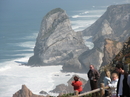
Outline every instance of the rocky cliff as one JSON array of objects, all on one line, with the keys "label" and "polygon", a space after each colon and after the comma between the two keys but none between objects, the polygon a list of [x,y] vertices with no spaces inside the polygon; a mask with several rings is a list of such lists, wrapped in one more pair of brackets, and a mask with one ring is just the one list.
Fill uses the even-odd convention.
[{"label": "rocky cliff", "polygon": [[97,41],[100,37],[105,38],[107,38],[118,41],[125,41],[130,35],[130,33],[128,33],[130,29],[129,24],[130,26],[130,4],[124,4],[120,5],[112,5],[108,7],[106,12],[94,23],[89,27],[87,29],[83,30],[83,35],[88,36],[93,36],[93,42],[97,42]]},{"label": "rocky cliff", "polygon": [[[100,77],[98,83],[99,83],[98,86],[100,86],[100,83],[104,83],[103,80],[105,76],[105,72],[103,71],[109,70],[112,74],[112,72],[116,72],[115,70],[115,66],[118,62],[122,62],[124,65],[124,67],[126,71],[130,71],[130,37],[129,39],[125,39],[127,40],[122,43],[122,42],[113,41],[109,39],[107,39],[105,40],[104,51],[103,63],[102,64],[100,68],[99,66]],[[84,85],[83,91],[89,91],[91,90],[90,86],[90,82],[88,81],[85,86]]]},{"label": "rocky cliff", "polygon": [[34,55],[31,57],[30,58],[28,62],[28,65],[37,66],[42,65],[55,65],[59,64],[61,65],[65,63],[68,60],[72,58],[76,58],[77,57],[82,53],[88,49],[84,43],[83,41],[81,32],[74,32],[74,30],[72,30],[70,22],[68,17],[65,11],[59,8],[56,8],[51,11],[44,17],[42,21],[41,26],[36,42],[34,50]]},{"label": "rocky cliff", "polygon": [[[117,45],[119,46],[114,50],[111,49],[112,52],[110,53],[105,52],[105,55],[104,53],[104,49],[109,49],[109,45],[105,48],[105,39],[108,39],[121,42],[128,38],[130,35],[129,30],[130,32],[130,26],[129,28],[130,22],[130,4],[124,4],[122,5],[113,5],[108,7],[106,12],[93,24],[91,26],[84,30],[80,32],[74,32],[71,27],[70,22],[67,15],[66,15],[65,11],[59,8],[55,9],[51,11],[44,17],[42,22],[41,24],[41,28],[39,32],[34,50],[34,55],[29,59],[28,64],[29,65],[37,66],[42,65],[50,65],[63,64],[63,71],[80,72],[88,72],[86,71],[90,68],[87,67],[91,64],[95,65],[95,66],[98,70],[100,66],[103,65],[107,64],[117,52],[113,52],[113,51],[118,51],[121,49],[121,45]],[[83,33],[83,36],[92,36],[93,38],[94,47],[92,50],[88,50],[83,41],[81,32]],[[109,55],[109,59],[107,59],[108,57]]]},{"label": "rocky cliff", "polygon": [[123,47],[113,58],[109,63],[109,64],[102,66],[101,66],[99,70],[101,74],[99,82],[101,82],[99,83],[103,82],[103,79],[105,75],[104,71],[109,70],[112,74],[112,72],[116,72],[115,69],[116,64],[119,63],[123,64],[125,72],[129,72],[130,74],[130,36],[127,40],[122,43]]},{"label": "rocky cliff", "polygon": [[13,93],[13,97],[45,97],[43,96],[34,94],[24,85],[22,85],[22,89],[21,89],[14,94]]},{"label": "rocky cliff", "polygon": [[105,42],[104,48],[104,52],[103,61],[101,66],[103,66],[109,64],[110,64],[110,63],[115,56],[120,52],[123,47],[123,43],[121,42],[113,41],[109,39],[106,39]]},{"label": "rocky cliff", "polygon": [[[93,38],[94,48],[91,50],[87,51],[80,55],[79,60],[80,58],[80,63],[86,67],[86,71],[87,70],[89,63],[94,64],[97,68],[98,69],[102,64],[102,62],[104,66],[107,63],[102,61],[105,61],[102,59],[107,59],[109,57],[109,60],[112,60],[110,56],[113,56],[114,58],[114,54],[109,52],[109,56],[108,54],[107,56],[108,53],[105,52],[105,55],[104,55],[105,39],[110,39],[110,40],[122,42],[126,40],[130,35],[130,9],[130,4],[124,4],[122,5],[113,5],[108,7],[106,12],[94,23],[89,27],[86,29],[82,31],[84,36],[92,36]],[[120,45],[118,45],[118,48],[116,50],[119,51],[120,50],[122,46]],[[109,47],[108,45],[105,49],[109,49]],[[110,49],[113,51],[115,51],[114,50]],[[114,52],[115,54],[117,53],[115,52]],[[113,49],[115,49],[114,47]],[[106,56],[107,58],[105,58]]]}]

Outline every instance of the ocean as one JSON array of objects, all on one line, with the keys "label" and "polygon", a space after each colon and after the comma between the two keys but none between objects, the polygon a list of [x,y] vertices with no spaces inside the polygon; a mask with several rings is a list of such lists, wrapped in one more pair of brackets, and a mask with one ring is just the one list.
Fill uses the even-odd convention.
[{"label": "ocean", "polygon": [[[24,66],[20,64],[23,63],[27,63],[28,59],[33,55],[33,49],[35,45],[37,35],[38,35],[40,28],[41,22],[44,16],[50,11],[55,8],[61,8],[66,11],[67,14],[70,19],[70,20],[73,30],[78,31],[84,30],[84,29],[88,27],[96,21],[106,10],[109,5],[122,4],[126,3],[130,3],[130,0],[123,1],[121,0],[108,0],[110,1],[103,0],[99,0],[98,2],[95,0],[90,0],[92,1],[86,0],[45,0],[0,0],[0,97],[12,97],[14,93],[21,89],[21,87],[24,83],[34,94],[39,94],[39,92],[43,90],[47,92],[55,88],[56,85],[63,84],[61,83],[67,84],[67,81],[75,74],[77,74],[81,77],[87,80],[87,75],[85,74],[75,73],[71,72],[61,73],[62,67],[61,65],[57,66],[52,66],[34,67]],[[91,41],[91,36],[87,37],[83,37],[85,44],[91,49],[93,48],[93,44]],[[71,76],[66,76],[69,74]]]}]

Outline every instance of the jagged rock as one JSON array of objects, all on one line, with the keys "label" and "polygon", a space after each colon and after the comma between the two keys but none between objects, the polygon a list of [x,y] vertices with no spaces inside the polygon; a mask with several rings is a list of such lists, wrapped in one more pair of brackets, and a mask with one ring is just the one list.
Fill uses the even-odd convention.
[{"label": "jagged rock", "polygon": [[118,54],[123,47],[123,44],[121,42],[113,41],[109,39],[107,39],[105,40],[104,53],[103,62],[101,66],[105,65],[110,64],[110,63],[114,57]]},{"label": "jagged rock", "polygon": [[22,85],[22,89],[17,92],[14,94],[13,93],[13,97],[43,97],[45,96],[37,95],[33,94],[25,85]]},{"label": "jagged rock", "polygon": [[[122,42],[126,40],[130,35],[130,26],[129,28],[130,22],[130,4],[123,4],[121,5],[113,5],[108,7],[107,10],[96,22],[86,29],[82,31],[84,36],[92,36],[93,38],[94,48],[91,50],[87,51],[80,55],[79,60],[82,65],[84,65],[84,67],[88,68],[89,63],[90,63],[94,64],[97,68],[98,69],[102,64],[107,65],[102,62],[104,61],[103,58],[106,59],[105,56],[112,56],[114,55],[107,55],[106,53],[104,57],[104,49],[105,39],[110,39],[110,40]],[[109,57],[109,60],[112,60],[112,57],[111,58]],[[120,48],[117,48],[119,52]],[[116,48],[112,48],[114,49]],[[113,51],[115,50],[111,50]]]},{"label": "jagged rock", "polygon": [[68,86],[64,84],[61,84],[57,85],[55,89],[54,89],[49,92],[58,93],[61,95],[62,94],[63,95],[64,94],[73,93],[73,87],[69,85],[70,86]]},{"label": "jagged rock", "polygon": [[87,29],[83,30],[83,35],[88,36],[94,36],[93,41],[95,41],[96,42],[98,38],[102,37],[103,38],[102,36],[106,37],[113,40],[120,41],[125,41],[130,35],[130,33],[127,33],[130,31],[129,27],[130,23],[130,4],[123,4],[121,5],[112,5],[108,7],[106,12],[93,24],[89,27]]},{"label": "jagged rock", "polygon": [[85,84],[83,88],[83,92],[86,92],[91,90],[90,83],[89,79],[86,84]]},{"label": "jagged rock", "polygon": [[42,90],[43,91],[38,92],[41,94],[49,95],[48,94],[48,93]]},{"label": "jagged rock", "polygon": [[[74,75],[68,80],[67,84],[69,85],[62,84],[55,86],[57,87],[49,92],[52,92],[61,94],[65,94],[74,93],[74,90],[72,84],[71,86],[71,82],[75,79],[72,78],[76,75]],[[79,75],[80,81],[82,81],[83,85],[82,84],[83,89],[84,87],[87,82],[83,77],[82,79]],[[78,75],[77,74],[77,76],[78,76]]]},{"label": "jagged rock", "polygon": [[68,17],[65,11],[59,8],[58,8],[49,12],[43,19],[41,25],[40,31],[37,38],[36,43],[34,50],[34,55],[31,57],[30,58],[28,62],[28,65],[38,66],[41,65],[55,65],[59,64],[61,65],[65,63],[65,61],[70,59],[76,57],[88,49],[84,43],[82,37],[81,32],[74,32],[74,30],[72,30],[70,22]]},{"label": "jagged rock", "polygon": [[71,59],[67,59],[69,60],[65,62],[62,68],[63,70],[61,71],[74,72],[81,72],[81,73],[85,71],[86,68],[83,68],[82,64],[79,62],[78,58],[75,58]]},{"label": "jagged rock", "polygon": [[123,47],[115,56],[109,63],[110,64],[104,65],[102,65],[99,70],[101,74],[99,82],[100,83],[104,82],[103,81],[103,79],[105,75],[104,71],[106,70],[110,70],[111,74],[112,72],[116,72],[115,69],[116,64],[119,62],[123,64],[125,72],[130,72],[130,36],[129,39],[128,39],[122,44],[118,42],[120,45],[123,45]]},{"label": "jagged rock", "polygon": [[91,51],[87,51],[82,54],[79,56],[79,60],[82,65],[82,66],[85,70],[83,71],[88,72],[89,68],[89,65],[92,64],[94,65],[97,70],[98,70],[102,63],[102,60],[103,54],[100,49],[96,48],[92,49]]}]

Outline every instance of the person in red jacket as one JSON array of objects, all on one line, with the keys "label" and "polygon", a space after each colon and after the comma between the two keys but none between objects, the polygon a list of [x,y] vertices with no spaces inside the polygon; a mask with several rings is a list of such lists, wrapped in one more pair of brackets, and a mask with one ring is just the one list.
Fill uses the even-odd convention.
[{"label": "person in red jacket", "polygon": [[80,81],[78,76],[74,76],[74,82],[73,80],[71,85],[73,86],[75,92],[79,92],[77,93],[80,94],[82,90],[82,82]]}]

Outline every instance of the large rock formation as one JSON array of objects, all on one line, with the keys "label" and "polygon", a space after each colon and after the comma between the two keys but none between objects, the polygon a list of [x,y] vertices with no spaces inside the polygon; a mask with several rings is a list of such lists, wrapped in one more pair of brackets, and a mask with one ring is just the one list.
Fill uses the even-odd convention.
[{"label": "large rock formation", "polygon": [[[59,8],[53,10],[47,14],[44,18],[42,22],[40,31],[37,38],[36,44],[34,50],[34,55],[29,59],[28,64],[29,65],[35,65],[33,66],[42,65],[50,65],[63,64],[63,71],[80,72],[87,72],[89,68],[88,69],[88,65],[93,64],[98,70],[101,65],[104,65],[108,63],[107,61],[110,61],[113,56],[114,58],[114,54],[109,52],[104,55],[104,51],[105,39],[110,39],[110,40],[122,42],[123,41],[130,36],[130,32],[129,34],[130,29],[129,24],[130,26],[130,4],[124,4],[122,5],[115,5],[109,6],[107,10],[96,22],[86,29],[82,31],[83,35],[90,36],[94,37],[93,38],[94,47],[93,49],[88,51],[88,49],[85,45],[82,39],[81,33],[79,32],[75,32],[73,31],[69,22],[68,16],[66,15],[65,11]],[[121,45],[120,44],[116,49],[117,52],[121,49]],[[102,59],[107,59],[108,55],[109,56],[109,60],[105,60],[105,62],[103,62],[104,60]]]},{"label": "large rock formation", "polygon": [[13,93],[13,97],[43,97],[45,96],[33,94],[25,85],[22,85],[22,89],[21,89],[14,94]]},{"label": "large rock formation", "polygon": [[97,40],[101,37],[107,38],[118,41],[125,41],[130,35],[130,33],[128,33],[130,29],[130,9],[129,11],[130,7],[130,4],[124,4],[120,5],[112,5],[108,7],[106,12],[93,24],[89,27],[87,29],[83,30],[83,35],[88,36],[93,36],[93,42],[97,42]]},{"label": "large rock formation", "polygon": [[49,12],[43,19],[41,25],[40,31],[37,38],[34,50],[34,55],[31,57],[30,58],[28,62],[28,65],[38,66],[41,65],[55,65],[59,64],[62,65],[69,59],[78,57],[79,55],[88,49],[84,43],[82,37],[81,32],[74,32],[74,30],[72,30],[70,22],[68,16],[67,16],[65,11],[59,8],[58,8]]},{"label": "large rock formation", "polygon": [[[113,56],[108,58],[110,59],[108,60],[113,60],[110,58],[113,58],[115,56],[114,55],[110,55],[114,53],[109,53],[109,55],[107,55],[108,53],[105,54],[105,57],[104,56],[104,47],[105,39],[110,39],[110,40],[122,42],[126,40],[130,35],[130,4],[125,4],[121,5],[113,5],[108,7],[107,10],[96,22],[86,29],[82,31],[84,36],[92,36],[93,38],[94,48],[91,50],[85,52],[79,57],[80,61],[80,63],[82,63],[86,69],[87,70],[89,63],[94,64],[97,68],[98,70],[101,65],[103,61],[103,65],[106,65],[106,61],[105,64],[102,59],[106,59],[107,56]],[[122,46],[120,45],[121,46],[116,49],[118,52],[120,50]],[[111,49],[115,49],[116,48],[113,48]],[[113,51],[115,50],[111,50]]]}]

